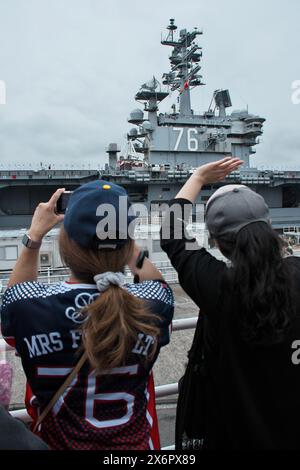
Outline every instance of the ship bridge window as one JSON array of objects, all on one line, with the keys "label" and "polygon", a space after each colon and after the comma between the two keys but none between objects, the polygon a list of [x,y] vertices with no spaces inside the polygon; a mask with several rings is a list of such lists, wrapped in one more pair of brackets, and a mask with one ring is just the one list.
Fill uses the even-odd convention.
[{"label": "ship bridge window", "polygon": [[18,255],[18,246],[3,246],[5,247],[0,247],[0,260],[3,261],[14,261],[17,259]]},{"label": "ship bridge window", "polygon": [[162,188],[162,191],[165,192],[170,192],[171,190],[172,189],[168,188],[164,187],[166,188]]}]

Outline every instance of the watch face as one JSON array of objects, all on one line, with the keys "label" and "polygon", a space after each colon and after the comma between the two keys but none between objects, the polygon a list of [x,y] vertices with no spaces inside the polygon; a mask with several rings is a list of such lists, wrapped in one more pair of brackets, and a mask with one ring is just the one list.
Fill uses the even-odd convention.
[{"label": "watch face", "polygon": [[31,248],[36,249],[40,248],[41,244],[41,242],[36,242],[30,239],[26,233],[23,237],[22,242],[27,248]]},{"label": "watch face", "polygon": [[26,234],[24,234],[22,241],[23,244],[27,247],[30,241],[30,240]]}]

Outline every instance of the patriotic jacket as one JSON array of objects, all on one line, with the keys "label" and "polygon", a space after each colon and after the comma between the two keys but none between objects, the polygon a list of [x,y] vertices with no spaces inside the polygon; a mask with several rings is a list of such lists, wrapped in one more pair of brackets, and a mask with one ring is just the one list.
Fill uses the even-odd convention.
[{"label": "patriotic jacket", "polygon": [[[145,363],[145,358],[151,347],[152,339],[140,332],[126,366],[106,371],[99,375],[86,363],[40,426],[39,434],[52,449],[119,450],[139,450],[158,449],[160,445],[156,417],[153,379],[151,371],[156,358]],[[12,286],[5,292],[1,309],[1,328],[3,336],[7,343],[15,348],[21,359],[30,389],[26,395],[26,406],[34,421],[64,381],[78,360],[81,344],[81,326],[84,320],[81,310],[99,295],[95,285],[61,283],[49,285],[36,282],[28,282]],[[169,286],[163,281],[146,281],[139,284],[126,284],[126,288],[130,293],[146,301],[151,310],[160,317],[159,325],[160,329],[159,348],[169,343],[170,329],[174,308],[173,294]]]}]

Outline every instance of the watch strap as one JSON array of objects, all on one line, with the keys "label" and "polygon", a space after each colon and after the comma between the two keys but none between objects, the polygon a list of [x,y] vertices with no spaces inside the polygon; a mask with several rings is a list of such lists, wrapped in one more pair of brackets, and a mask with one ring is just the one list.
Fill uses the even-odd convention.
[{"label": "watch strap", "polygon": [[145,258],[150,256],[148,250],[142,250],[139,255],[136,261],[136,268],[141,269],[143,265],[144,261]]},{"label": "watch strap", "polygon": [[41,241],[38,242],[33,240],[26,234],[24,234],[22,241],[23,245],[28,248],[31,249],[38,249],[41,247],[42,243]]}]

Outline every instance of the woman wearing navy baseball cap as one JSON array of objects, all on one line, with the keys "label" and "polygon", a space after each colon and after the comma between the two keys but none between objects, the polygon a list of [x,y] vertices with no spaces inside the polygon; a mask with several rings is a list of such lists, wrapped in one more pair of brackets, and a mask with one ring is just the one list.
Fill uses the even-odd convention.
[{"label": "woman wearing navy baseball cap", "polygon": [[[65,189],[58,189],[48,203],[42,203],[37,207],[28,233],[24,240],[25,246],[17,262],[4,295],[1,315],[3,336],[19,353],[32,394],[28,410],[35,422],[34,429],[52,449],[113,450],[139,450],[160,449],[155,403],[152,369],[161,347],[169,343],[169,327],[172,320],[174,307],[172,292],[160,273],[143,254],[131,237],[134,216],[126,191],[119,186],[103,181],[96,181],[79,187],[71,196],[65,216],[56,214],[56,204]],[[43,237],[59,222],[63,222],[60,233],[59,243],[62,260],[70,268],[71,276],[68,282],[47,285],[37,282],[39,251]],[[140,282],[129,285],[124,275],[126,265]]]},{"label": "woman wearing navy baseball cap", "polygon": [[[226,185],[217,190],[206,205],[205,218],[208,231],[230,263],[222,262],[186,235],[184,218],[189,216],[202,188],[207,185],[217,183],[244,164],[240,159],[228,158],[199,167],[170,204],[177,206],[176,214],[166,219],[163,225],[161,245],[168,255],[179,276],[180,284],[200,308],[201,314],[191,356],[198,366],[198,376],[189,377],[196,385],[201,381],[202,388],[187,389],[186,397],[182,396],[182,403],[189,402],[191,407],[178,409],[178,448],[184,443],[193,447],[195,440],[201,448],[213,450],[272,450],[289,449],[300,450],[299,426],[300,418],[299,396],[300,392],[300,258],[286,256],[283,241],[271,225],[269,210],[262,196],[243,185]],[[199,414],[193,413],[193,403],[202,402],[197,408]],[[199,390],[202,395],[194,396],[194,390]]]}]

